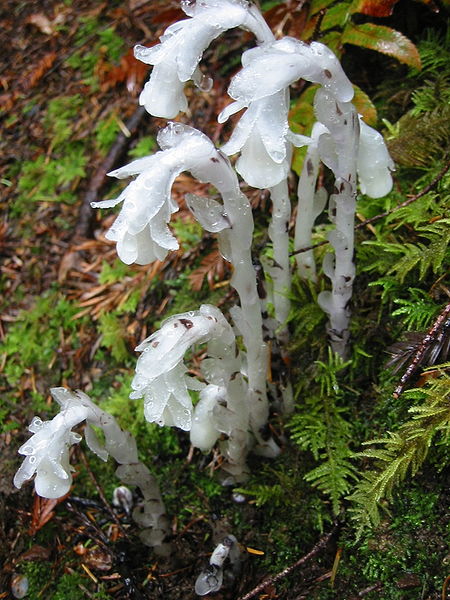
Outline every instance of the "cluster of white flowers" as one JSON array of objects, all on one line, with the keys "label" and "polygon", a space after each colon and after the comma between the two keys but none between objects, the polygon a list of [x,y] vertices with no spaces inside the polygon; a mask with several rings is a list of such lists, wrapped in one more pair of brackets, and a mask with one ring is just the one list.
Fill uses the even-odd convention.
[{"label": "cluster of white flowers", "polygon": [[[217,234],[221,252],[234,266],[231,281],[241,304],[230,309],[234,331],[218,308],[203,304],[199,310],[172,316],[136,348],[139,355],[130,398],[143,398],[146,420],[189,431],[192,445],[207,453],[218,441],[225,483],[243,482],[248,475],[246,456],[252,447],[265,456],[275,456],[280,448],[263,434],[269,412],[267,393],[268,348],[263,336],[262,308],[270,300],[275,307],[269,335],[281,345],[287,341],[291,268],[288,235],[291,211],[287,181],[294,146],[308,146],[299,182],[295,250],[310,246],[313,223],[328,202],[328,213],[334,228],[328,236],[335,253],[327,255],[322,269],[332,282],[332,289],[319,294],[319,303],[329,316],[329,332],[333,349],[344,356],[348,340],[349,304],[355,272],[353,260],[353,239],[357,177],[362,192],[376,198],[391,190],[393,165],[380,134],[363,122],[352,103],[354,89],[333,52],[319,42],[306,43],[287,37],[276,41],[258,9],[246,0],[182,0],[181,5],[188,18],[169,26],[155,47],[135,46],[135,57],[154,67],[139,101],[154,116],[173,118],[188,108],[183,86],[189,80],[206,90],[212,83],[198,68],[205,50],[213,40],[230,28],[241,27],[253,33],[259,46],[243,52],[242,69],[233,77],[228,91],[232,101],[217,118],[222,123],[239,111],[245,110],[226,144],[219,151],[204,134],[182,123],[170,123],[157,135],[160,151],[108,173],[120,179],[136,176],[116,199],[91,204],[95,208],[110,208],[122,203],[121,211],[105,237],[116,242],[118,255],[125,264],[149,264],[180,248],[168,226],[177,206],[170,194],[176,176],[185,171],[217,188],[221,200],[187,194],[186,204],[203,229]],[[62,410],[50,422],[34,418],[29,428],[33,435],[18,451],[26,457],[14,480],[17,488],[34,476],[37,494],[54,499],[69,492],[72,481],[68,450],[82,438],[71,430],[85,420],[85,436],[88,446],[104,461],[110,454],[120,464],[117,473],[124,483],[140,486],[144,501],[132,514],[143,529],[142,540],[166,553],[165,539],[168,525],[160,492],[147,468],[138,459],[134,438],[120,429],[113,417],[96,407],[85,394],[56,388],[51,391]],[[273,205],[272,220],[268,233],[273,245],[273,258],[262,265],[271,280],[270,298],[260,297],[251,253],[253,226],[251,209],[227,156],[239,153],[235,168],[250,186],[270,189]],[[293,134],[288,124],[289,86],[300,78],[319,85],[313,106],[317,120],[309,137]],[[238,545],[231,535],[214,550],[208,569],[197,579],[196,590],[200,596],[221,588],[224,559],[237,560]],[[201,368],[202,381],[188,374],[185,358],[195,345],[208,344]],[[320,163],[332,170],[336,188],[330,197],[316,186]],[[306,252],[296,258],[300,276],[316,281],[316,269],[312,252]],[[286,384],[283,405],[292,408],[292,390]],[[100,444],[91,426],[101,427],[106,443]],[[200,399],[194,409],[189,390],[198,390]],[[242,336],[244,348],[238,351],[234,335]]]}]

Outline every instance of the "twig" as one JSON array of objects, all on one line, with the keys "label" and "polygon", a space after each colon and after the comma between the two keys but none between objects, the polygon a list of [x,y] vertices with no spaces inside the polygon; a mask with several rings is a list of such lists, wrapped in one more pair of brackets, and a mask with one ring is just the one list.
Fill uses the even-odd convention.
[{"label": "twig", "polygon": [[389,210],[383,213],[381,213],[360,223],[356,225],[355,229],[360,229],[393,213],[417,200],[426,194],[437,185],[438,182],[440,181],[450,168],[450,160],[433,180],[426,186],[420,192]]},{"label": "twig", "polygon": [[401,378],[399,384],[395,389],[393,393],[393,398],[398,398],[403,391],[407,383],[420,365],[425,353],[436,338],[442,328],[445,324],[450,314],[450,303],[445,306],[423,339],[404,373]]},{"label": "twig", "polygon": [[126,136],[122,131],[118,134],[117,138],[106,157],[91,179],[86,193],[79,211],[78,222],[74,234],[74,238],[83,237],[87,237],[92,234],[92,222],[93,210],[90,203],[97,201],[100,190],[104,182],[106,174],[111,171],[116,162],[127,146],[137,131],[139,125],[145,113],[145,108],[140,106],[125,124],[125,128],[129,131],[130,135]]},{"label": "twig", "polygon": [[111,507],[104,493],[90,467],[87,459],[83,451],[80,448],[80,453],[81,459],[88,473],[88,474],[94,485],[106,510],[113,520],[118,527],[123,536],[127,539],[130,539],[127,533],[123,528],[121,523],[117,516]]},{"label": "twig", "polygon": [[[359,223],[355,226],[355,230],[358,230],[389,215],[414,202],[426,194],[437,185],[437,184],[450,169],[450,160],[433,180],[426,186],[420,192],[389,210],[374,216]],[[321,246],[328,244],[328,240],[323,241],[313,245],[299,249],[291,253],[290,256],[294,256],[301,253],[309,251]]]},{"label": "twig", "polygon": [[274,576],[268,578],[245,595],[237,600],[249,600],[261,592],[267,587],[276,583],[291,574],[295,570],[309,560],[327,545],[329,541],[336,531],[337,526],[336,524],[329,533],[319,540],[319,542],[305,555],[293,564]]}]

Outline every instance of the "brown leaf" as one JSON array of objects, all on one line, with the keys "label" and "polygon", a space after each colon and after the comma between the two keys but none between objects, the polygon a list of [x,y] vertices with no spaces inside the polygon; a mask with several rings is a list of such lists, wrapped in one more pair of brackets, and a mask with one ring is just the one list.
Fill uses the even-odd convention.
[{"label": "brown leaf", "polygon": [[37,544],[35,544],[28,550],[19,556],[19,561],[36,561],[41,560],[45,561],[49,559],[50,553],[50,549]]},{"label": "brown leaf", "polygon": [[87,553],[84,558],[84,563],[89,567],[96,570],[103,571],[109,571],[112,567],[112,560],[111,555],[103,551],[99,548],[92,548]]},{"label": "brown leaf", "polygon": [[35,494],[32,513],[32,521],[29,530],[29,534],[33,535],[47,523],[55,514],[54,509],[58,503],[64,500],[67,496],[67,493],[64,497],[56,499],[45,499]]},{"label": "brown leaf", "polygon": [[20,87],[24,90],[28,90],[34,87],[51,68],[55,61],[57,56],[56,52],[53,51],[46,54],[39,60],[37,64],[33,65],[32,69],[24,77],[20,82]]},{"label": "brown leaf", "polygon": [[48,35],[53,35],[55,32],[54,21],[50,21],[46,15],[40,13],[30,15],[26,20],[26,23],[29,24],[35,25],[43,34]]},{"label": "brown leaf", "polygon": [[65,280],[69,271],[74,267],[77,261],[78,254],[72,251],[68,251],[63,257],[59,266],[58,273],[58,282],[62,284]]},{"label": "brown leaf", "polygon": [[393,9],[398,0],[358,0],[352,4],[351,11],[360,13],[376,17],[386,17],[392,15]]},{"label": "brown leaf", "polygon": [[208,283],[210,289],[214,289],[214,280],[216,277],[220,279],[223,278],[225,264],[223,258],[217,249],[216,249],[202,259],[201,265],[190,274],[189,277],[193,291],[200,291],[206,276]]},{"label": "brown leaf", "polygon": [[119,65],[111,68],[104,64],[99,72],[101,83],[101,87],[102,91],[106,91],[120,83],[126,82],[127,91],[131,94],[136,96],[141,91],[143,82],[146,77],[149,70],[148,66],[135,58],[131,48],[121,59]]}]

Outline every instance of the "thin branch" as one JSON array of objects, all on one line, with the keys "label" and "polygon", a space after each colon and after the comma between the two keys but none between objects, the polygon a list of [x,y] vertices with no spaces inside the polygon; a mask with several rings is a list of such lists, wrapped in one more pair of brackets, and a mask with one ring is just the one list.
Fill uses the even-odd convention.
[{"label": "thin branch", "polygon": [[[358,230],[389,215],[414,202],[426,194],[433,189],[450,169],[450,160],[447,163],[434,179],[424,188],[420,192],[389,210],[363,221],[355,226],[355,230]],[[294,256],[301,253],[309,251],[322,246],[328,244],[328,240],[323,241],[313,245],[299,249],[291,253],[290,256]]]},{"label": "thin branch", "polygon": [[432,181],[424,188],[420,192],[389,210],[383,213],[381,213],[356,225],[355,229],[360,229],[391,214],[408,205],[414,202],[426,194],[434,188],[444,176],[450,168],[450,160]]},{"label": "thin branch", "polygon": [[400,380],[399,384],[395,389],[392,397],[397,398],[400,396],[409,380],[421,364],[424,356],[430,346],[441,332],[442,329],[446,324],[450,314],[450,302],[444,308],[438,316],[436,320],[427,332],[414,355],[407,368]]},{"label": "thin branch", "polygon": [[86,469],[91,480],[95,487],[106,510],[119,529],[123,536],[127,539],[130,539],[127,533],[122,526],[122,525],[116,514],[109,503],[103,491],[90,467],[89,463],[85,454],[80,448],[79,450],[81,459]]},{"label": "thin branch", "polygon": [[319,542],[305,555],[293,564],[274,576],[270,577],[265,580],[244,596],[241,597],[237,600],[249,600],[261,592],[270,585],[273,585],[282,579],[286,577],[313,557],[326,547],[329,541],[336,531],[338,526],[336,524],[329,533],[319,540]]},{"label": "thin branch", "polygon": [[90,180],[87,191],[80,207],[78,221],[74,234],[74,238],[87,237],[92,233],[92,219],[94,212],[91,206],[91,202],[97,201],[100,190],[104,183],[106,175],[114,166],[119,158],[123,153],[133,137],[136,133],[139,125],[145,113],[145,108],[140,106],[125,124],[125,128],[129,131],[129,136],[125,135],[121,130],[108,154],[100,166]]}]

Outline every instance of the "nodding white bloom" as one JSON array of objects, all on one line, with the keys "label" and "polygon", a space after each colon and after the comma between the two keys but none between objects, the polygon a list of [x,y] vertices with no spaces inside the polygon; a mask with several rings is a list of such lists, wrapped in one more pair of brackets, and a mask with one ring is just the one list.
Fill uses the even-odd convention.
[{"label": "nodding white bloom", "polygon": [[392,188],[393,183],[391,173],[394,168],[394,163],[389,154],[382,136],[379,132],[365,124],[360,116],[360,134],[359,147],[357,161],[357,170],[361,192],[373,198],[379,198],[389,193]]},{"label": "nodding white bloom", "polygon": [[[236,170],[250,186],[261,188],[271,188],[287,177],[290,168],[291,154],[290,132],[288,126],[288,112],[289,96],[287,91],[283,90],[271,96],[252,102],[237,124],[229,141],[222,147],[222,151],[229,155],[241,152],[236,164]],[[236,102],[225,109],[219,116],[219,123],[227,120],[229,116],[241,108],[240,104]],[[297,136],[298,139],[302,138],[302,146],[309,141],[305,136]]]},{"label": "nodding white bloom", "polygon": [[197,578],[195,585],[195,591],[197,595],[202,596],[216,592],[222,587],[223,579],[224,562],[228,557],[233,569],[237,569],[240,562],[240,552],[237,540],[234,535],[227,535],[215,548],[210,558],[208,567],[203,570]]},{"label": "nodding white bloom", "polygon": [[[148,264],[158,259],[163,261],[169,251],[178,249],[179,245],[167,226],[171,216],[178,208],[171,197],[171,188],[176,177],[182,172],[188,170],[200,181],[212,183],[222,194],[238,189],[237,179],[226,157],[218,151],[208,137],[192,127],[178,123],[169,123],[167,127],[160,131],[157,139],[162,150],[150,156],[138,159],[107,174],[121,179],[134,175],[138,176],[122,192],[117,199],[91,203],[94,208],[109,208],[123,202],[122,209],[117,219],[106,234],[107,239],[117,242],[117,253],[124,263]],[[196,215],[202,223],[202,213],[211,211],[211,205],[206,202],[203,206],[197,205]],[[223,218],[214,230],[219,231],[231,224]],[[218,219],[218,210],[215,206],[214,215]],[[208,213],[203,220],[208,223]]]},{"label": "nodding white bloom", "polygon": [[208,348],[210,354],[218,349],[218,345],[211,343],[220,340],[222,348],[219,352],[229,352],[233,345],[234,335],[229,325],[219,309],[210,305],[202,305],[199,310],[173,316],[166,320],[160,329],[140,344],[135,350],[142,352],[137,362],[136,373],[131,385],[133,389],[130,398],[144,398],[144,410],[146,419],[151,422],[156,422],[160,425],[176,426],[184,430],[190,430],[192,425],[192,402],[187,389],[201,389],[205,386],[193,378],[186,375],[187,370],[183,361],[185,352],[196,343],[211,342]]},{"label": "nodding white bloom", "polygon": [[[46,498],[58,498],[68,493],[72,482],[72,477],[69,459],[69,450],[72,445],[80,442],[81,436],[71,430],[83,421],[86,421],[85,437],[89,448],[105,461],[110,453],[119,463],[138,462],[136,446],[134,440],[130,434],[121,430],[112,416],[102,410],[91,401],[87,395],[81,392],[72,392],[64,388],[52,388],[51,394],[61,407],[60,413],[50,421],[43,421],[38,417],[34,417],[29,427],[32,437],[20,447],[19,453],[27,456],[14,477],[14,485],[19,488],[36,473],[35,484],[36,494]],[[105,432],[105,446],[101,445],[90,425],[98,426]]]},{"label": "nodding white bloom", "polygon": [[305,43],[290,37],[285,37],[272,43],[248,50],[242,56],[243,69],[233,77],[228,92],[233,99],[244,106],[248,106],[250,102],[272,95],[284,89],[301,78],[311,82],[320,84],[326,91],[334,96],[338,101],[347,102],[352,100],[354,93],[352,85],[345,74],[337,58],[331,50],[324,45],[318,42]]},{"label": "nodding white bloom", "polygon": [[299,146],[309,144],[309,138],[293,134],[288,127],[289,85],[301,78],[320,84],[338,99],[352,100],[353,89],[335,55],[322,44],[315,42],[309,44],[287,37],[272,43],[246,51],[242,58],[243,69],[233,78],[228,91],[234,102],[224,109],[218,119],[220,123],[226,121],[231,115],[245,107],[248,107],[235,129],[230,139],[222,148],[225,153],[230,155],[240,151],[241,155],[236,164],[237,170],[250,185],[257,187],[273,187],[287,177],[290,166],[292,144]]},{"label": "nodding white bloom", "polygon": [[213,84],[210,79],[203,76],[198,67],[204,51],[210,43],[225,31],[235,27],[242,27],[253,32],[259,42],[271,41],[273,36],[259,11],[245,0],[199,0],[195,2],[186,0],[180,4],[183,10],[191,18],[174,23],[168,27],[161,38],[161,43],[149,48],[139,45],[135,46],[135,57],[145,63],[155,65],[151,75],[140,96],[140,102],[150,114],[165,118],[173,118],[181,111],[187,111],[187,102],[183,90],[185,82],[192,79],[198,86],[207,89]]}]

